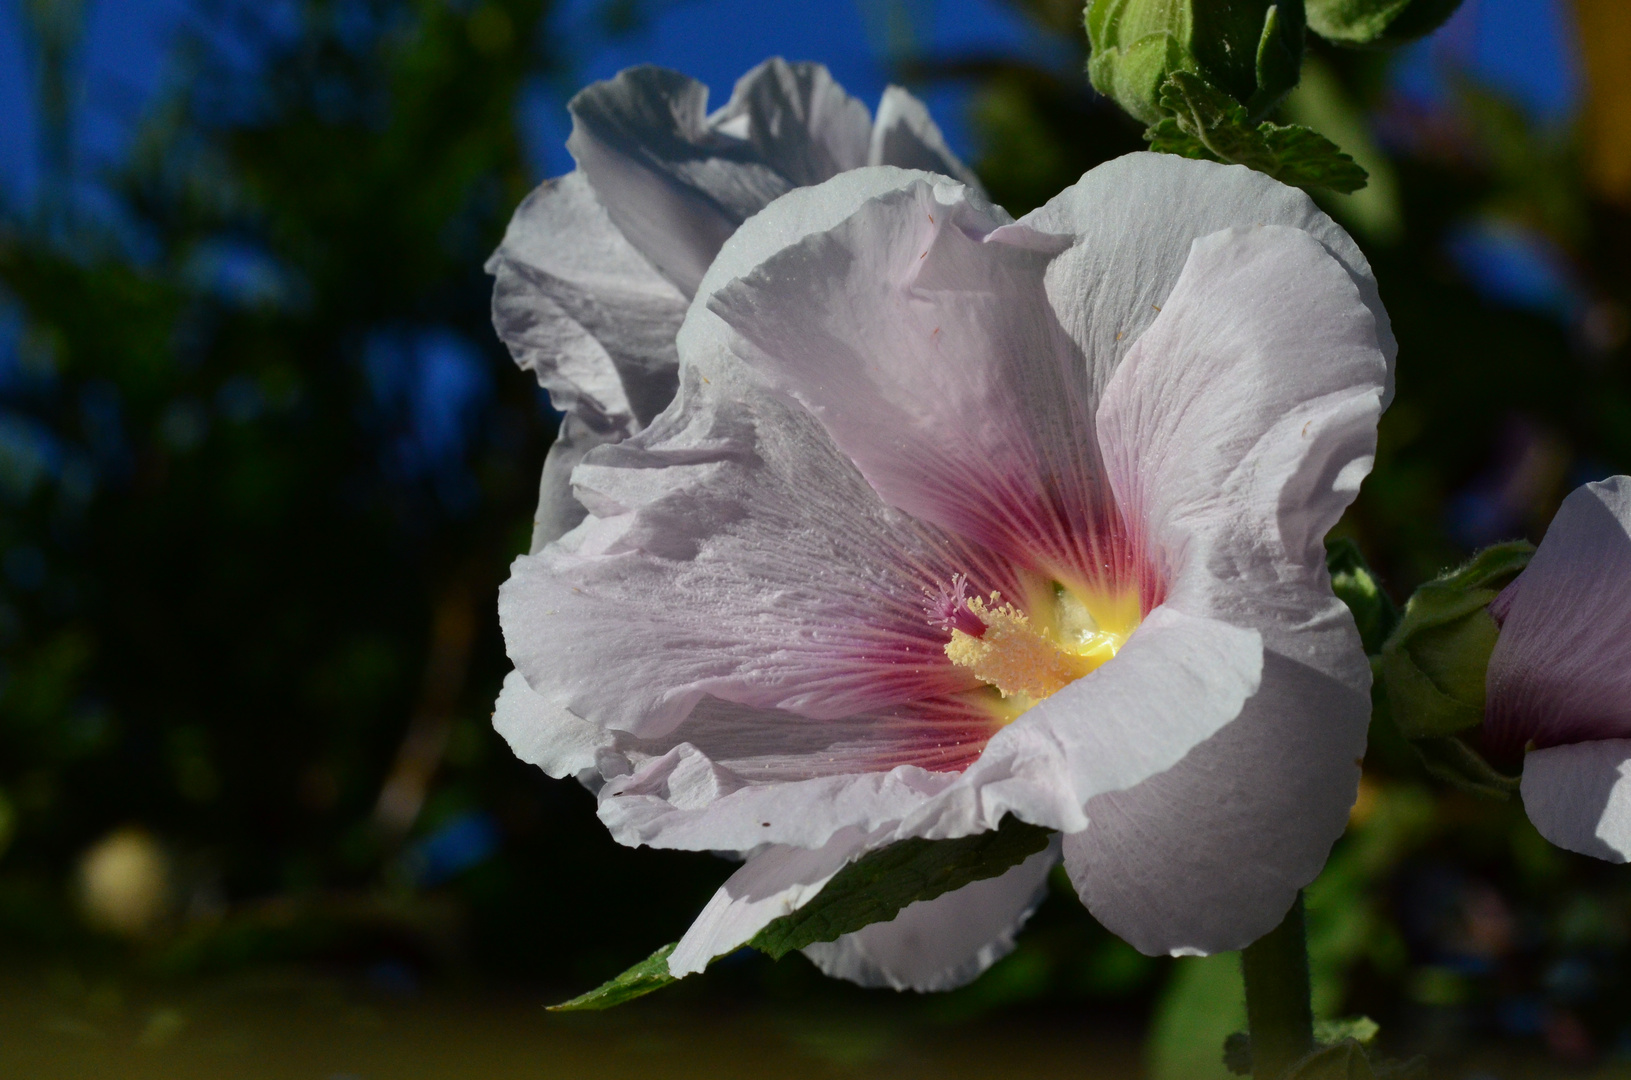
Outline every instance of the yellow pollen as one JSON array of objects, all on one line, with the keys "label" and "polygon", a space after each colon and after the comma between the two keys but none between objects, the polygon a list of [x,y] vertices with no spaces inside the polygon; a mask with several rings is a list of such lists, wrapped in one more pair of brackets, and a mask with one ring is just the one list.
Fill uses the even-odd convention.
[{"label": "yellow pollen", "polygon": [[1102,627],[1076,592],[1054,585],[1052,603],[1033,604],[1033,611],[1041,611],[1044,619],[1036,621],[994,592],[986,599],[975,597],[966,602],[967,609],[987,626],[980,638],[954,628],[944,650],[949,660],[999,691],[1004,702],[992,709],[1005,721],[1092,671],[1114,657],[1139,620],[1136,596],[1129,607],[1125,597],[1094,605],[1110,625]]}]

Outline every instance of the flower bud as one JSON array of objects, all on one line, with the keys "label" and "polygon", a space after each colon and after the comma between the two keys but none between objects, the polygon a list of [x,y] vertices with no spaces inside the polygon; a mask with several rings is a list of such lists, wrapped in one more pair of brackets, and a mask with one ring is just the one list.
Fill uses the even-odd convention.
[{"label": "flower bud", "polygon": [[1398,45],[1430,33],[1444,23],[1459,7],[1463,0],[1306,0],[1307,27],[1335,44],[1362,47],[1369,46],[1382,47]]},{"label": "flower bud", "polygon": [[1484,720],[1486,671],[1500,629],[1488,609],[1502,589],[1526,567],[1534,548],[1520,540],[1487,548],[1464,566],[1422,586],[1408,601],[1400,622],[1382,648],[1375,667],[1384,689],[1389,712],[1400,733],[1410,740],[1438,739],[1480,724]]},{"label": "flower bud", "polygon": [[1160,103],[1161,85],[1177,69],[1193,72],[1245,105],[1253,122],[1263,117],[1298,81],[1303,52],[1304,18],[1303,0],[1243,0],[1225,5],[1200,0],[1090,0],[1085,17],[1092,50],[1088,68],[1093,86],[1146,124],[1154,124],[1166,114]]}]

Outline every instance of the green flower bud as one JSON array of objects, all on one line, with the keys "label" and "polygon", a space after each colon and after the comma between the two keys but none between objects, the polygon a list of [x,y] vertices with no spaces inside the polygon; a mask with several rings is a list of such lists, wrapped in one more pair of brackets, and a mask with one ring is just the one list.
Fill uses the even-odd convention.
[{"label": "green flower bud", "polygon": [[1444,736],[1481,724],[1484,712],[1486,671],[1499,629],[1486,607],[1527,564],[1534,546],[1520,540],[1487,548],[1466,565],[1422,586],[1409,600],[1400,621],[1382,647],[1376,669],[1385,686],[1390,713],[1400,733],[1411,740]]},{"label": "green flower bud", "polygon": [[1518,541],[1488,547],[1464,566],[1422,586],[1409,600],[1400,619],[1372,664],[1378,681],[1378,697],[1400,734],[1412,741],[1430,772],[1461,787],[1499,795],[1512,785],[1455,734],[1481,724],[1484,718],[1487,666],[1500,630],[1487,607],[1526,566],[1535,548],[1526,542]]},{"label": "green flower bud", "polygon": [[1168,75],[1179,70],[1192,72],[1245,105],[1252,121],[1260,120],[1298,81],[1302,61],[1305,18],[1303,0],[1231,0],[1091,0],[1084,14],[1092,50],[1088,68],[1093,86],[1146,124],[1154,124],[1167,114],[1160,104],[1160,90]]},{"label": "green flower bud", "polygon": [[1459,8],[1462,0],[1305,0],[1308,28],[1336,44],[1361,47],[1370,46],[1383,47],[1397,45],[1425,35],[1438,28]]}]

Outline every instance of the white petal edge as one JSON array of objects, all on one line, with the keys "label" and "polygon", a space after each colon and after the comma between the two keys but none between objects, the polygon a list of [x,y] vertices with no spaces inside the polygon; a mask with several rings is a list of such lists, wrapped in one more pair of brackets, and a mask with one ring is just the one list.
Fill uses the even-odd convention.
[{"label": "white petal edge", "polygon": [[814,898],[839,870],[872,846],[867,835],[853,829],[833,836],[825,846],[814,850],[776,846],[757,852],[718,889],[677,944],[668,961],[670,974],[679,977],[699,973],[715,958],[743,946],[775,919],[792,913]]},{"label": "white petal edge", "polygon": [[1564,745],[1532,751],[1525,756],[1520,788],[1527,815],[1543,837],[1559,847],[1614,863],[1631,862],[1631,739],[1610,739]]},{"label": "white petal edge", "polygon": [[1076,245],[1049,270],[1049,293],[1061,321],[1088,356],[1095,358],[1094,372],[1106,379],[1159,313],[1188,259],[1190,241],[1226,228],[1276,224],[1300,229],[1320,241],[1345,268],[1376,321],[1378,338],[1388,366],[1383,406],[1392,398],[1392,369],[1398,348],[1370,266],[1355,242],[1304,193],[1245,167],[1184,159],[1166,154],[1138,152],[1102,164],[1019,222],[1036,230],[1074,237]]},{"label": "white petal edge", "polygon": [[1367,695],[1315,669],[1271,653],[1266,655],[1263,684],[1236,719],[1170,769],[1122,792],[1104,794],[1087,803],[1088,829],[1064,839],[1064,861],[1082,901],[1102,924],[1147,955],[1204,955],[1242,948],[1277,926],[1301,889],[1318,876],[1336,839],[1343,833],[1357,790],[1371,704]]},{"label": "white petal edge", "polygon": [[947,991],[965,985],[1014,950],[1017,935],[1048,893],[1048,874],[1059,859],[1059,841],[1056,835],[1049,845],[1001,875],[975,882],[930,900],[913,902],[890,921],[875,923],[830,942],[814,944],[801,951],[826,974],[868,987],[925,992]]}]

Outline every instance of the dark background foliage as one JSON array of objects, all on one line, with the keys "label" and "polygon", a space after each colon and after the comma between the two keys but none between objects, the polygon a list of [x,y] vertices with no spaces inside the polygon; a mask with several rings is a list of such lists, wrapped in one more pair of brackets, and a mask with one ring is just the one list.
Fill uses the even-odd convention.
[{"label": "dark background foliage", "polygon": [[[523,550],[553,414],[490,333],[484,259],[535,176],[520,137],[530,91],[572,81],[544,0],[309,0],[277,16],[220,4],[174,54],[181,77],[146,110],[134,146],[111,168],[76,166],[68,132],[76,5],[29,0],[45,173],[36,198],[6,197],[0,217],[0,913],[0,952],[14,960],[186,985],[274,963],[353,973],[385,988],[473,980],[545,996],[584,988],[677,935],[729,866],[711,856],[624,850],[606,839],[585,792],[518,764],[487,723],[506,664],[493,602],[510,560]],[[1309,79],[1285,109],[1359,151],[1374,175],[1369,193],[1330,204],[1371,254],[1401,345],[1397,400],[1384,419],[1377,470],[1341,531],[1358,539],[1397,597],[1482,543],[1538,535],[1569,487],[1631,466],[1630,113],[1612,42],[1628,43],[1628,18],[1608,0],[1579,0],[1588,88],[1585,109],[1562,124],[1540,119],[1471,77],[1451,79],[1432,109],[1399,95],[1387,55],[1315,49]],[[1481,802],[1434,785],[1388,729],[1377,727],[1354,825],[1310,899],[1321,1009],[1370,1013],[1398,1045],[1454,1055],[1490,1036],[1576,1063],[1610,1060],[1631,1041],[1622,1001],[1631,927],[1631,878],[1546,847],[1515,806]],[[996,200],[1022,214],[1098,162],[1142,146],[1137,126],[1087,88],[1078,5],[1067,0],[1014,0],[1046,48],[1032,59],[972,49],[895,55],[897,75],[922,88],[961,87],[981,173]],[[965,992],[908,1006],[942,1021],[984,1015],[1093,1016],[1152,1031],[1156,1075],[1212,1075],[1182,1054],[1232,1031],[1239,989],[1219,961],[1148,961],[1100,930],[1063,890],[1040,913],[1018,953]],[[164,867],[162,896],[121,932],[83,900],[86,857],[112,839]],[[687,1001],[843,998],[795,958],[777,966],[743,960],[675,992]],[[612,31],[641,23],[643,7],[603,11]]]}]

